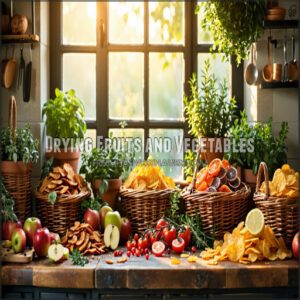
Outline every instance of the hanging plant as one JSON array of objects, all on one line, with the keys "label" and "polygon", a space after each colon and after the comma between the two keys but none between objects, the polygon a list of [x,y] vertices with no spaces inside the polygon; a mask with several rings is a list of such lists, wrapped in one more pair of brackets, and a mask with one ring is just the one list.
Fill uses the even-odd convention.
[{"label": "hanging plant", "polygon": [[237,64],[248,57],[251,44],[255,42],[260,36],[262,32],[265,13],[265,4],[264,0],[208,0],[197,5],[196,13],[203,12],[204,16],[201,21],[201,26],[203,30],[210,32],[214,41],[214,45],[211,47],[211,51],[214,52],[224,53],[227,60],[233,55],[236,56],[236,60]]}]

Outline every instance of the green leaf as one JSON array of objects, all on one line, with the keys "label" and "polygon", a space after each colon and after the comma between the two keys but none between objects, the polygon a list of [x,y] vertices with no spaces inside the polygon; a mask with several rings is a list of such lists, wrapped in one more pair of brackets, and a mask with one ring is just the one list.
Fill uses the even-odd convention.
[{"label": "green leaf", "polygon": [[57,193],[54,191],[53,191],[49,193],[48,196],[48,201],[53,205],[54,205],[57,199]]}]

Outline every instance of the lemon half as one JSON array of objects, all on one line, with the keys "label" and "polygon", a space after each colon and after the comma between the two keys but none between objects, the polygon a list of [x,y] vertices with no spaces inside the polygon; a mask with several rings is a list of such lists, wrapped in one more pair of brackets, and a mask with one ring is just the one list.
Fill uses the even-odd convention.
[{"label": "lemon half", "polygon": [[262,212],[262,211],[257,208],[256,208],[254,209],[253,209],[248,213],[246,218],[245,225],[249,232],[254,235],[257,236],[261,234],[263,232],[264,228],[264,216]]}]

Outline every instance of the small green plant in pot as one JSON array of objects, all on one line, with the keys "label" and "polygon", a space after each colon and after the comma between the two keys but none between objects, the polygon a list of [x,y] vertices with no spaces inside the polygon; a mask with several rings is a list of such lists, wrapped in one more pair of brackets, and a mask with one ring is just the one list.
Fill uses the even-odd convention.
[{"label": "small green plant in pot", "polygon": [[230,131],[230,136],[231,146],[235,145],[234,147],[230,147],[229,151],[225,155],[231,162],[242,168],[242,175],[245,182],[252,184],[256,184],[256,177],[260,163],[263,161],[267,164],[271,179],[277,167],[278,169],[287,162],[287,150],[285,142],[288,134],[288,122],[282,122],[280,130],[277,137],[273,134],[272,121],[271,119],[266,123],[257,122],[252,125],[248,123],[246,114],[242,111],[240,119],[236,119]]},{"label": "small green plant in pot", "polygon": [[122,184],[121,176],[127,171],[129,170],[133,163],[134,153],[128,150],[120,151],[116,151],[113,146],[108,149],[101,147],[103,148],[95,148],[90,152],[86,152],[82,154],[82,164],[80,169],[80,173],[85,175],[86,180],[91,183],[91,186],[95,197],[97,196],[101,196],[102,200],[106,202],[114,209],[116,205],[116,197]]},{"label": "small green plant in pot", "polygon": [[[74,90],[70,90],[65,92],[55,89],[55,98],[48,101],[44,104],[43,111],[43,116],[46,116],[46,122],[47,136],[52,138],[51,143],[51,149],[47,149],[46,154],[47,160],[52,156],[54,159],[53,166],[61,165],[65,162],[70,163],[76,173],[77,171],[80,154],[79,147],[80,142],[84,137],[86,130],[86,123],[84,119],[85,115],[84,107],[82,102],[76,95]],[[59,146],[55,148],[57,144]]]},{"label": "small green plant in pot", "polygon": [[185,112],[186,116],[192,136],[197,137],[201,139],[201,143],[206,145],[201,154],[201,158],[206,161],[209,162],[215,158],[223,158],[223,139],[227,134],[233,122],[235,116],[236,104],[235,98],[228,95],[228,86],[225,78],[222,83],[218,81],[215,75],[211,73],[210,62],[209,59],[205,61],[205,66],[202,72],[200,89],[198,86],[196,74],[193,75],[189,82],[190,86],[190,96],[184,96]]}]

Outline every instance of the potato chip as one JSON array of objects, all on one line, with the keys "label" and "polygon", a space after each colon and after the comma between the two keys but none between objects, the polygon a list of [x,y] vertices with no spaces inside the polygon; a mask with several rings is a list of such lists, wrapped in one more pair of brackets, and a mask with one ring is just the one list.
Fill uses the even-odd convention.
[{"label": "potato chip", "polygon": [[197,257],[195,256],[189,256],[187,259],[188,262],[191,263],[195,263],[197,261]]},{"label": "potato chip", "polygon": [[182,258],[188,258],[190,255],[187,253],[183,253],[179,256]]},{"label": "potato chip", "polygon": [[251,251],[248,255],[248,258],[250,262],[254,262],[258,259],[258,255],[256,253],[252,252]]}]

